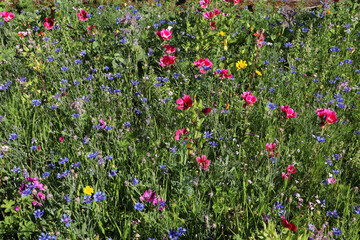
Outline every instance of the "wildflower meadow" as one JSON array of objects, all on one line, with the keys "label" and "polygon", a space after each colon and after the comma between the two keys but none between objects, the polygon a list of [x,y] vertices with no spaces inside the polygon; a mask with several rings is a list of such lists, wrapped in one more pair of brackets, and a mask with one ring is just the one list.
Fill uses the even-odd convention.
[{"label": "wildflower meadow", "polygon": [[301,240],[360,239],[360,27],[359,23],[360,3],[354,0],[323,0],[310,7],[304,0],[289,6],[290,1],[203,0],[191,1],[151,0],[147,1],[101,0],[14,1],[0,1],[0,239],[66,240],[71,239],[130,240],[173,240],[178,239],[223,240],[232,239]]}]

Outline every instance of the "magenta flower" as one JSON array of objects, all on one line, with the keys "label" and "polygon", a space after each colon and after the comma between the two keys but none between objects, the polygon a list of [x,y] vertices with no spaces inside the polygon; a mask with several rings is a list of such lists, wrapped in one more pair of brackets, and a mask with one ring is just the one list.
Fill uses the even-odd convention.
[{"label": "magenta flower", "polygon": [[290,180],[291,179],[291,175],[289,174],[285,174],[283,171],[282,174],[282,179],[284,180],[288,180],[286,179]]},{"label": "magenta flower", "polygon": [[266,149],[270,152],[274,152],[276,148],[277,148],[275,143],[266,143]]},{"label": "magenta flower", "polygon": [[154,202],[156,199],[156,193],[154,192],[150,189],[146,191],[145,192],[140,198],[140,200],[141,202],[145,201],[150,202]]},{"label": "magenta flower", "polygon": [[4,12],[0,12],[0,15],[3,17],[4,21],[8,22],[14,18],[15,17],[14,13],[9,12],[5,11]]},{"label": "magenta flower", "polygon": [[211,19],[214,15],[212,11],[208,11],[210,12],[206,12],[203,14],[204,18],[209,19]]},{"label": "magenta flower", "polygon": [[296,172],[296,170],[294,166],[293,165],[289,165],[287,168],[287,172],[290,174],[295,174]]},{"label": "magenta flower", "polygon": [[297,114],[293,109],[289,108],[286,113],[287,114],[286,117],[289,118],[294,118],[298,115]]},{"label": "magenta flower", "polygon": [[165,68],[165,67],[169,66],[173,67],[171,66],[175,63],[176,57],[177,56],[173,56],[163,55],[163,56],[160,60],[159,64],[163,67]]},{"label": "magenta flower", "polygon": [[45,25],[43,26],[50,30],[54,27],[54,19],[50,17],[50,18],[45,17],[45,21],[43,25]]},{"label": "magenta flower", "polygon": [[[180,140],[180,136],[188,134],[187,130],[185,129],[187,128],[182,128],[184,129],[178,129],[176,132],[175,140],[179,141]],[[185,137],[184,140],[188,139],[188,137]]]},{"label": "magenta flower", "polygon": [[170,40],[172,36],[172,32],[166,29],[162,29],[161,31],[156,31],[156,33],[162,41],[163,40]]},{"label": "magenta flower", "polygon": [[62,142],[64,141],[64,137],[63,136],[59,138],[59,141]]},{"label": "magenta flower", "polygon": [[87,14],[89,13],[87,12],[83,9],[81,9],[79,14],[78,12],[77,15],[80,21],[87,21],[88,19]]},{"label": "magenta flower", "polygon": [[327,180],[328,184],[334,184],[338,181],[336,179],[331,177],[332,178],[328,178]]},{"label": "magenta flower", "polygon": [[192,101],[191,97],[187,95],[184,95],[183,98],[180,98],[175,102],[179,105],[176,108],[178,109],[185,110],[191,107],[193,102]]},{"label": "magenta flower", "polygon": [[203,170],[207,170],[210,164],[210,160],[207,160],[207,159],[206,155],[202,155],[202,157],[197,157],[196,159],[198,163]]}]

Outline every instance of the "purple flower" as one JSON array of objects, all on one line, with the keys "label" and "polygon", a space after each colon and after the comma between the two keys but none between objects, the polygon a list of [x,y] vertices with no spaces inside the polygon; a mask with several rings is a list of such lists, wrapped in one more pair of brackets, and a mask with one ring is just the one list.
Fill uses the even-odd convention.
[{"label": "purple flower", "polygon": [[71,223],[72,219],[71,220],[69,215],[68,217],[66,214],[63,214],[63,218],[61,218],[61,222],[64,222],[66,227],[69,227],[70,225],[70,221]]},{"label": "purple flower", "polygon": [[101,202],[101,201],[106,199],[106,196],[104,192],[99,191],[95,193],[94,196],[94,200],[97,202]]}]

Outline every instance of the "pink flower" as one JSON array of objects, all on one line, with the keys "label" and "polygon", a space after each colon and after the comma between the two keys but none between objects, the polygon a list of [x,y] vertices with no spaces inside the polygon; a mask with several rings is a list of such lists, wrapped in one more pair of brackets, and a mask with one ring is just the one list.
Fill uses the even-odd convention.
[{"label": "pink flower", "polygon": [[53,18],[49,18],[45,17],[45,21],[43,25],[45,25],[43,26],[50,30],[54,27],[54,20]]},{"label": "pink flower", "polygon": [[62,142],[64,141],[64,137],[63,136],[59,138],[59,141]]},{"label": "pink flower", "polygon": [[165,44],[165,45],[161,47],[165,48],[166,52],[166,53],[170,55],[170,54],[175,52],[176,51],[175,47],[168,45],[170,44]]},{"label": "pink flower", "polygon": [[[184,129],[178,129],[176,132],[175,140],[179,141],[180,140],[180,136],[188,134],[187,130],[185,129],[187,128],[182,128]],[[188,139],[188,137],[185,137],[184,140]]]},{"label": "pink flower", "polygon": [[284,113],[286,113],[289,108],[290,108],[289,105],[285,105],[281,106],[281,111]]},{"label": "pink flower", "polygon": [[211,112],[212,109],[210,108],[206,108],[201,111],[206,115]]},{"label": "pink flower", "polygon": [[202,8],[208,8],[206,7],[210,4],[209,0],[202,0],[199,2]]},{"label": "pink flower", "polygon": [[322,119],[329,113],[329,110],[327,109],[317,109],[316,112],[318,116]]},{"label": "pink flower", "polygon": [[334,111],[329,111],[326,117],[326,121],[330,124],[334,123],[338,121],[336,114]]},{"label": "pink flower", "polygon": [[282,174],[282,179],[284,180],[288,180],[286,179],[290,180],[291,179],[291,175],[289,174],[285,174],[283,171]]},{"label": "pink flower", "polygon": [[247,91],[249,92],[243,92],[243,94],[241,96],[245,101],[247,96],[251,96],[251,94],[252,96],[251,91]]},{"label": "pink flower", "polygon": [[172,32],[166,29],[162,29],[161,31],[156,31],[157,36],[158,35],[161,40],[167,40],[171,39],[172,35],[171,36]]},{"label": "pink flower", "polygon": [[266,149],[270,152],[274,152],[276,148],[277,148],[275,143],[269,143],[271,144],[267,143],[266,143]]},{"label": "pink flower", "polygon": [[210,12],[206,12],[203,14],[204,18],[209,19],[211,19],[214,15],[212,11],[208,11]]},{"label": "pink flower", "polygon": [[16,211],[19,211],[19,208],[21,207],[17,206],[13,209]]},{"label": "pink flower", "polygon": [[210,160],[208,160],[206,159],[206,155],[202,155],[202,157],[197,157],[196,159],[198,163],[203,170],[207,170],[209,165],[210,165]]},{"label": "pink flower", "polygon": [[203,59],[199,58],[198,60],[194,62],[195,66],[199,67],[200,68],[200,72],[202,73],[206,73],[207,70],[210,70],[213,64],[212,63],[208,58]]},{"label": "pink flower", "polygon": [[286,113],[287,114],[287,118],[294,118],[298,115],[297,114],[293,109],[289,108]]},{"label": "pink flower", "polygon": [[101,124],[101,129],[104,129],[106,125],[105,118],[101,119],[99,121]]},{"label": "pink flower", "polygon": [[213,9],[215,16],[219,14],[220,12],[220,10],[215,8]]},{"label": "pink flower", "polygon": [[145,192],[140,198],[141,203],[142,202],[144,201],[151,202],[155,201],[156,197],[156,193],[154,192],[150,189],[146,191]]},{"label": "pink flower", "polygon": [[0,12],[0,15],[3,17],[4,21],[8,22],[14,18],[15,17],[14,13],[9,12],[5,11],[4,12]]},{"label": "pink flower", "polygon": [[87,12],[83,9],[81,9],[79,14],[78,12],[77,15],[80,21],[87,21],[88,19],[87,14],[89,13]]},{"label": "pink flower", "polygon": [[210,27],[211,26],[213,30],[216,29],[217,29],[216,23],[214,20],[213,22],[209,22]]},{"label": "pink flower", "polygon": [[175,102],[179,105],[175,108],[182,110],[185,110],[192,106],[192,102],[193,104],[191,97],[187,95],[184,95],[183,98],[180,98]]},{"label": "pink flower", "polygon": [[222,69],[218,71],[215,71],[214,73],[215,75],[219,74],[221,76],[219,77],[220,79],[231,78],[232,76],[232,74],[228,74],[228,71],[230,70],[226,69]]},{"label": "pink flower", "polygon": [[288,173],[291,174],[295,174],[296,172],[296,170],[294,166],[292,165],[288,165],[287,170]]},{"label": "pink flower", "polygon": [[175,63],[176,57],[177,56],[173,56],[163,55],[163,58],[161,58],[159,64],[163,67],[171,66]]},{"label": "pink flower", "polygon": [[334,184],[338,181],[336,179],[331,177],[332,178],[328,178],[327,180],[328,184]]},{"label": "pink flower", "polygon": [[258,100],[257,99],[255,96],[247,96],[245,100],[251,107],[253,104],[254,103]]},{"label": "pink flower", "polygon": [[234,0],[235,5],[236,4],[241,2],[243,0]]},{"label": "pink flower", "polygon": [[92,34],[95,35],[96,29],[96,25],[91,25],[89,26],[88,27],[88,34]]}]

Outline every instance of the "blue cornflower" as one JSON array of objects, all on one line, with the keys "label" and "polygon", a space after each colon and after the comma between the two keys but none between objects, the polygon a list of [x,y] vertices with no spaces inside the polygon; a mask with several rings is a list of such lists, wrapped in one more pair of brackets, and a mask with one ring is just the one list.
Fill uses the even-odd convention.
[{"label": "blue cornflower", "polygon": [[18,169],[15,165],[14,168],[10,170],[15,173],[20,173],[21,168],[19,166]]},{"label": "blue cornflower", "polygon": [[268,108],[271,110],[273,110],[277,108],[277,104],[276,104],[269,102],[268,104]]},{"label": "blue cornflower", "polygon": [[77,162],[77,163],[71,165],[72,168],[77,168],[81,166],[81,162]]},{"label": "blue cornflower", "polygon": [[333,154],[333,157],[337,160],[339,160],[341,158],[340,154]]},{"label": "blue cornflower", "polygon": [[15,133],[11,133],[9,136],[9,140],[13,140],[17,139],[18,135]]},{"label": "blue cornflower", "polygon": [[337,47],[333,47],[331,48],[330,49],[331,52],[337,52],[341,50]]},{"label": "blue cornflower", "polygon": [[209,131],[205,131],[204,134],[205,134],[204,138],[208,139],[209,138],[214,138],[212,137],[213,133]]},{"label": "blue cornflower", "polygon": [[71,200],[69,196],[69,194],[68,194],[64,196],[64,199],[68,202],[72,201]]},{"label": "blue cornflower", "polygon": [[342,231],[336,227],[333,227],[332,230],[333,230],[333,234],[336,236],[337,236],[341,235]]},{"label": "blue cornflower", "polygon": [[63,214],[63,218],[61,218],[61,222],[64,222],[66,227],[69,227],[70,225],[70,221],[71,223],[72,219],[71,220],[69,215],[68,217],[66,214]]},{"label": "blue cornflower", "polygon": [[172,148],[170,148],[170,152],[176,152],[177,151],[177,147],[175,146]]},{"label": "blue cornflower", "polygon": [[132,180],[132,182],[134,186],[138,184],[139,182],[139,181],[135,176]]},{"label": "blue cornflower", "polygon": [[44,172],[42,175],[43,178],[50,176],[50,173],[48,172]]},{"label": "blue cornflower", "polygon": [[61,70],[63,71],[67,71],[68,69],[68,67],[64,66],[60,68],[62,69]]},{"label": "blue cornflower", "polygon": [[50,40],[50,38],[48,37],[44,37],[43,40],[46,41]]},{"label": "blue cornflower", "polygon": [[37,146],[31,146],[30,149],[32,151],[36,151],[37,150]]},{"label": "blue cornflower", "polygon": [[333,166],[332,162],[330,158],[325,159],[326,162],[324,163],[327,164],[330,166]]},{"label": "blue cornflower", "polygon": [[215,141],[211,141],[210,143],[209,141],[209,145],[212,147],[216,147],[218,145]]},{"label": "blue cornflower", "polygon": [[309,31],[309,28],[302,28],[302,32],[305,32]]},{"label": "blue cornflower", "polygon": [[92,200],[90,195],[87,195],[85,196],[84,197],[83,203],[91,203],[94,201]]},{"label": "blue cornflower", "polygon": [[332,210],[334,211],[327,211],[327,214],[325,215],[330,216],[337,218],[338,218],[338,215],[337,210]]},{"label": "blue cornflower", "polygon": [[66,164],[64,163],[69,161],[70,160],[66,157],[62,158],[60,158],[59,164]]},{"label": "blue cornflower", "polygon": [[326,139],[324,137],[318,136],[317,138],[318,142],[321,142],[319,143],[324,142],[325,142]]},{"label": "blue cornflower", "polygon": [[98,152],[96,151],[94,152],[92,152],[87,155],[88,158],[92,159],[97,157],[98,156]]},{"label": "blue cornflower", "polygon": [[32,99],[32,104],[35,106],[39,106],[42,102],[39,100],[38,99],[34,99],[33,101]]},{"label": "blue cornflower", "polygon": [[331,171],[333,172],[333,173],[337,175],[338,174],[340,173],[339,170],[335,169]]},{"label": "blue cornflower", "polygon": [[284,207],[283,202],[281,202],[277,201],[277,204],[273,205],[275,209],[276,210],[280,210],[280,208],[283,209]]},{"label": "blue cornflower", "polygon": [[350,59],[345,59],[344,62],[350,64],[352,63],[352,60]]},{"label": "blue cornflower", "polygon": [[311,223],[309,223],[308,226],[309,226],[309,230],[314,232],[316,230],[315,226]]},{"label": "blue cornflower", "polygon": [[72,116],[72,117],[77,118],[81,115],[78,113],[74,113]]},{"label": "blue cornflower", "polygon": [[278,161],[279,160],[275,157],[271,157],[270,159],[273,164],[277,163]]},{"label": "blue cornflower", "polygon": [[100,191],[99,191],[95,193],[94,196],[94,200],[97,202],[101,202],[101,201],[106,199],[106,197],[105,193],[104,193]]},{"label": "blue cornflower", "polygon": [[116,168],[115,170],[111,170],[109,174],[108,173],[108,177],[116,177],[117,175],[117,171],[118,171]]},{"label": "blue cornflower", "polygon": [[75,62],[75,64],[80,64],[82,61],[80,59],[76,59]]},{"label": "blue cornflower", "polygon": [[141,211],[144,209],[145,205],[141,203],[136,203],[134,206],[135,209]]},{"label": "blue cornflower", "polygon": [[123,125],[126,127],[130,127],[131,125],[131,123],[129,122],[125,122]]},{"label": "blue cornflower", "polygon": [[360,206],[354,206],[353,209],[354,210],[356,214],[360,214]]},{"label": "blue cornflower", "polygon": [[187,230],[185,229],[187,228],[179,227],[178,230],[178,236],[180,236],[185,235]]},{"label": "blue cornflower", "polygon": [[289,48],[293,47],[293,43],[289,42],[287,43],[285,43],[284,46],[287,47],[291,47]]},{"label": "blue cornflower", "polygon": [[41,233],[38,238],[38,240],[56,240],[56,236],[54,235],[50,235],[47,233]]}]

